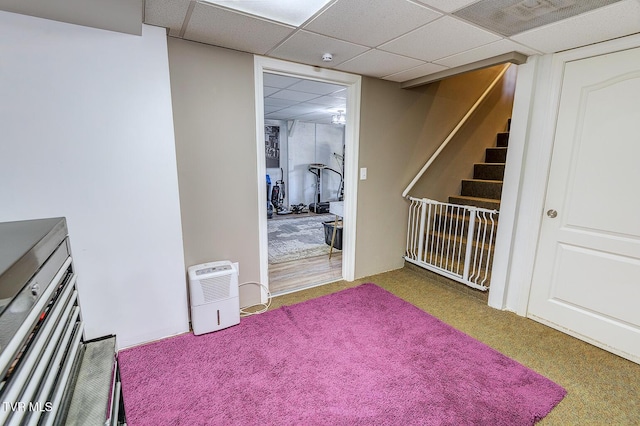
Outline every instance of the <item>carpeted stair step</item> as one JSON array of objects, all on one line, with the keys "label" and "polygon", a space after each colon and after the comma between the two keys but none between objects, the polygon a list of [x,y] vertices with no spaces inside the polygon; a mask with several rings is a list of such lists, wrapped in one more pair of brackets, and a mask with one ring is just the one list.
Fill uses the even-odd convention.
[{"label": "carpeted stair step", "polygon": [[505,163],[476,163],[474,166],[474,172],[473,179],[490,180],[497,180],[502,181],[504,177]]},{"label": "carpeted stair step", "polygon": [[497,134],[497,146],[500,147],[506,147],[508,146],[509,132],[503,132]]},{"label": "carpeted stair step", "polygon": [[503,182],[500,180],[491,180],[469,179],[463,179],[462,184],[461,195],[482,198],[486,198],[500,200],[503,186]]},{"label": "carpeted stair step", "polygon": [[[469,216],[455,213],[456,212],[446,212],[442,214],[436,214],[431,221],[431,227],[439,227],[447,229],[452,229],[451,233],[455,232],[456,226],[460,228],[457,233],[466,232],[469,225]],[[481,217],[482,213],[477,213],[475,220],[475,228],[478,229],[483,225],[483,219],[486,220],[488,228],[491,228],[491,221],[489,216]],[[494,233],[497,229],[499,215],[495,214],[493,217],[494,221]]]},{"label": "carpeted stair step", "polygon": [[477,207],[494,210],[500,210],[500,199],[493,199],[477,197],[467,196],[450,196],[449,199],[449,203],[455,204],[475,206]]},{"label": "carpeted stair step", "polygon": [[485,158],[485,163],[505,163],[507,155],[507,147],[493,147],[486,149]]},{"label": "carpeted stair step", "polygon": [[[460,246],[463,252],[465,250],[468,238],[444,231],[438,232],[434,231],[425,236],[427,237],[426,243],[440,247],[444,246],[445,251],[449,250],[453,251],[455,246],[456,251]],[[486,233],[482,232],[478,236],[478,231],[474,232],[475,236],[470,245],[474,248],[483,249],[486,251],[493,251],[492,245],[490,245],[490,240],[495,243],[495,237],[497,232],[497,228],[494,228],[493,233],[488,228]]]}]

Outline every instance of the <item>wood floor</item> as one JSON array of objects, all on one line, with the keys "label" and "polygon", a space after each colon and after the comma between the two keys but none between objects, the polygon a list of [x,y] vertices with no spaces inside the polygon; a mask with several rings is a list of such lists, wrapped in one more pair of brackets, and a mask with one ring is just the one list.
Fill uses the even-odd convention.
[{"label": "wood floor", "polygon": [[269,287],[272,294],[287,292],[296,289],[306,288],[315,285],[334,281],[342,279],[342,253],[339,251],[334,251],[330,260],[328,255],[317,256],[310,258],[269,265]]}]

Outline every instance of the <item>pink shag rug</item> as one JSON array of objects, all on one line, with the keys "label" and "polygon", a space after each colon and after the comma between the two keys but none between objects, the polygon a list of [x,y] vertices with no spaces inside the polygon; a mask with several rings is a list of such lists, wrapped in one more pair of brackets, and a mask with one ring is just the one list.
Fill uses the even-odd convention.
[{"label": "pink shag rug", "polygon": [[411,425],[531,425],[546,415],[567,393],[562,387],[373,284],[364,285],[243,319],[238,326],[200,336],[188,334],[121,351],[119,357],[126,414],[129,426],[154,425]]}]

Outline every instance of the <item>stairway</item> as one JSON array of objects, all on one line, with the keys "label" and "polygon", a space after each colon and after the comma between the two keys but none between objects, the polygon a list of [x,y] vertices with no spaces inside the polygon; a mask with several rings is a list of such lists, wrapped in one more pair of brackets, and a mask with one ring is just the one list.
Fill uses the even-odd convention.
[{"label": "stairway", "polygon": [[[502,189],[509,135],[509,131],[503,132],[497,134],[497,147],[486,148],[485,159],[485,163],[474,163],[474,168],[473,179],[466,179],[462,180],[462,185],[461,194],[449,197],[449,203],[454,204],[474,206],[499,211]],[[510,124],[510,119],[506,128],[509,130]]]},{"label": "stairway", "polygon": [[[462,283],[472,288],[485,291],[490,285],[494,250],[509,135],[510,119],[507,124],[507,131],[496,134],[496,147],[486,148],[485,161],[474,165],[473,179],[462,179],[461,195],[449,197],[449,204],[426,199],[412,199],[409,214],[406,260],[445,277]],[[486,210],[470,209],[466,206],[475,206]]]}]

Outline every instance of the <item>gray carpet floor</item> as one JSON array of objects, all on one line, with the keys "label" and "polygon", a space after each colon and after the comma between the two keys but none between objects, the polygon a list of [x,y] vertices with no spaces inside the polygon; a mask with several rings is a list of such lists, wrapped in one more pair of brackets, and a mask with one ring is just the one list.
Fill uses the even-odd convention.
[{"label": "gray carpet floor", "polygon": [[268,221],[268,248],[269,264],[274,264],[328,254],[330,246],[326,244],[325,237],[325,228],[323,222],[332,220],[333,215],[328,217],[324,215],[312,216],[306,216],[288,215],[286,219],[282,219],[276,220],[272,219]]}]

